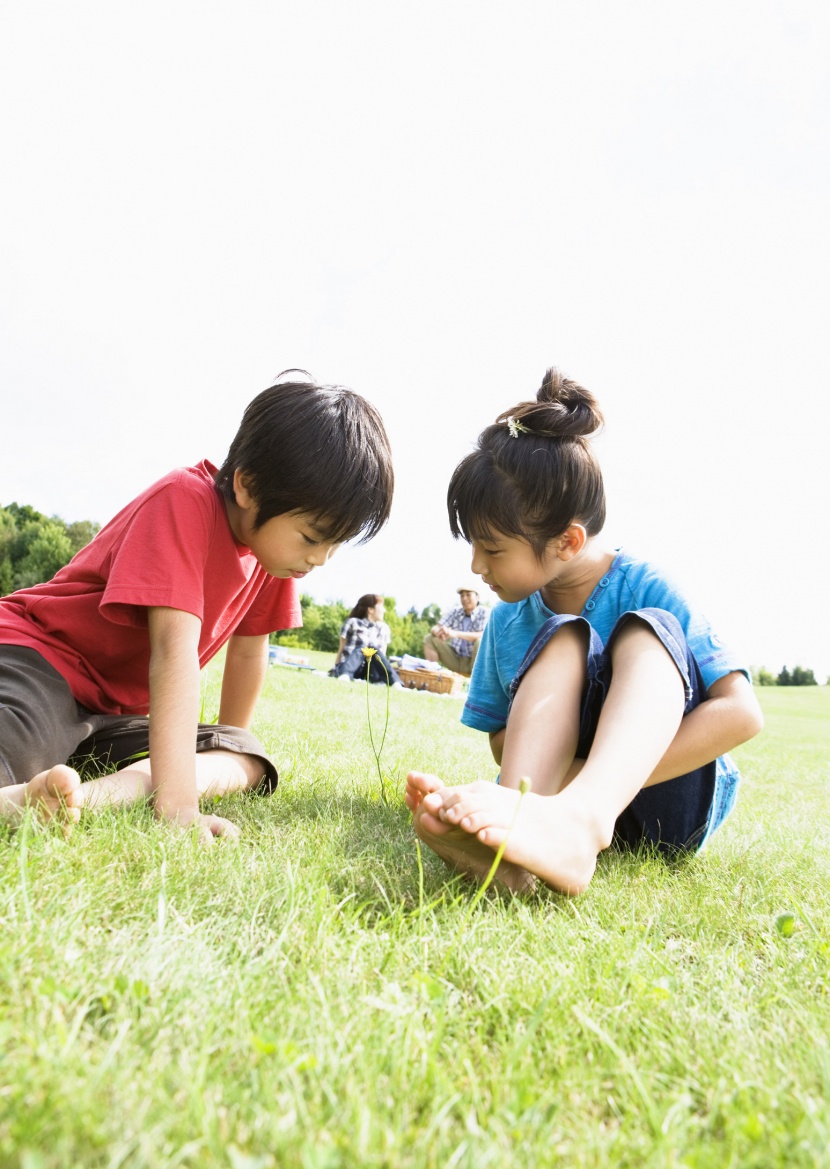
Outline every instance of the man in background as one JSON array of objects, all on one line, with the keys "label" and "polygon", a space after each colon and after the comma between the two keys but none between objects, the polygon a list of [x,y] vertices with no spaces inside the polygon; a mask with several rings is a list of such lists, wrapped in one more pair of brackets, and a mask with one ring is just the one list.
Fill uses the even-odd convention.
[{"label": "man in background", "polygon": [[463,586],[457,590],[461,604],[446,613],[438,624],[434,625],[424,640],[424,657],[430,661],[439,662],[448,669],[470,677],[481,637],[489,617],[489,610],[480,604],[478,592],[471,587]]}]

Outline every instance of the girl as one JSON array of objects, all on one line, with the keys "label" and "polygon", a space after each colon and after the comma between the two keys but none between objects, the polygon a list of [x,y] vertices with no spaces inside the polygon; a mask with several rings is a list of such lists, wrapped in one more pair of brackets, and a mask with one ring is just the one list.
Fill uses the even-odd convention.
[{"label": "girl", "polygon": [[367,657],[363,654],[363,649],[374,649],[378,652],[370,658],[368,666],[370,682],[399,684],[399,677],[385,655],[391,636],[390,628],[383,620],[385,609],[383,597],[378,594],[364,594],[358,601],[341,628],[339,648],[331,676],[365,680],[367,673]]},{"label": "girl", "polygon": [[[757,734],[763,721],[745,668],[720,642],[704,619],[655,567],[600,542],[606,509],[602,476],[588,439],[604,422],[597,403],[588,391],[550,368],[534,402],[522,402],[482,432],[475,451],[457,466],[447,492],[451,529],[473,545],[472,567],[504,603],[497,606],[483,635],[462,722],[489,733],[492,753],[501,767],[500,780],[447,788],[438,778],[414,771],[408,776],[406,798],[418,837],[454,867],[482,878],[491,866],[494,852],[507,841],[497,877],[514,892],[533,886],[537,877],[567,894],[584,891],[594,872],[598,853],[614,841],[632,847],[646,841],[664,852],[699,849],[723,821],[734,803],[739,775],[726,752]],[[533,789],[523,796],[518,788],[526,775]]]}]

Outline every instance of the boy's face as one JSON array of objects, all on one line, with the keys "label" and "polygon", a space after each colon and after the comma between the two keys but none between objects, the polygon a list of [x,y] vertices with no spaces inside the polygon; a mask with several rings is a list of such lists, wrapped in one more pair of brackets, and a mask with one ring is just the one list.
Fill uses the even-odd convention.
[{"label": "boy's face", "polygon": [[235,476],[235,505],[228,505],[228,518],[234,536],[238,542],[249,548],[259,563],[269,575],[281,578],[301,579],[314,568],[323,565],[341,545],[330,540],[318,526],[319,521],[302,512],[288,512],[272,517],[258,528],[254,527],[257,515],[256,502],[246,489],[238,471]]},{"label": "boy's face", "polygon": [[315,525],[311,518],[303,513],[291,512],[272,517],[254,531],[252,524],[244,525],[241,542],[247,546],[268,574],[275,577],[301,579],[316,567],[324,565],[340,546],[327,539]]}]

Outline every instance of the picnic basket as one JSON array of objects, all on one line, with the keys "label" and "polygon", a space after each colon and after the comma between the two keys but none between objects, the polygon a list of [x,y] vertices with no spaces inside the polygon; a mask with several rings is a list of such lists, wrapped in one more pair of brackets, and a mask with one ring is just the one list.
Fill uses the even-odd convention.
[{"label": "picnic basket", "polygon": [[404,687],[408,689],[425,690],[433,693],[444,694],[459,694],[462,690],[463,676],[448,670],[435,671],[424,669],[411,670],[398,667],[398,673]]}]

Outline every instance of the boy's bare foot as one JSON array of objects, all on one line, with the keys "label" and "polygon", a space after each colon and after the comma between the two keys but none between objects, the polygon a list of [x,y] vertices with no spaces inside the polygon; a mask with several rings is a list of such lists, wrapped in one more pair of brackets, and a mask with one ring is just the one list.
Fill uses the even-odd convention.
[{"label": "boy's bare foot", "polygon": [[[493,864],[494,851],[463,830],[443,821],[427,810],[422,804],[426,796],[448,790],[437,776],[411,771],[407,777],[405,801],[413,812],[413,825],[417,836],[451,867],[484,881]],[[535,877],[522,867],[502,860],[494,879],[514,893],[530,892],[535,886]]]},{"label": "boy's bare foot", "polygon": [[80,790],[80,779],[76,771],[64,765],[58,765],[40,773],[28,782],[0,790],[0,813],[7,819],[20,819],[26,808],[32,808],[41,820],[46,822],[58,817],[65,823],[74,823],[79,820],[81,807],[83,802]]},{"label": "boy's bare foot", "polygon": [[[593,876],[599,851],[609,843],[568,790],[557,796],[539,796],[479,781],[472,784],[458,787],[443,787],[424,796],[419,810],[421,821],[429,830],[436,824],[462,831],[492,854],[505,842],[504,860],[535,875],[559,891],[574,894],[584,891]],[[435,834],[442,843],[445,837]]]}]

